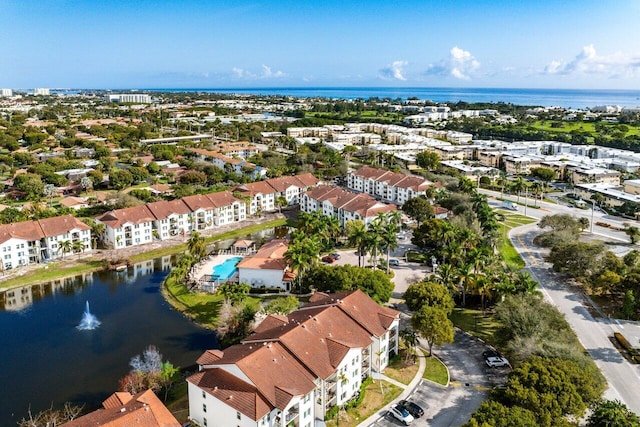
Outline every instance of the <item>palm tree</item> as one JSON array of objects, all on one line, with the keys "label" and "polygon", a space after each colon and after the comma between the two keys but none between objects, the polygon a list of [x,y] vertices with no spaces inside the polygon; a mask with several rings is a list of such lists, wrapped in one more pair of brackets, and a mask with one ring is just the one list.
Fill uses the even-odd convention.
[{"label": "palm tree", "polygon": [[467,263],[457,270],[458,277],[458,281],[459,289],[462,295],[462,306],[464,307],[466,304],[466,296],[467,292],[475,286],[477,278],[474,272],[474,265],[471,263]]},{"label": "palm tree", "polygon": [[398,247],[398,243],[397,234],[396,234],[399,230],[398,224],[394,218],[390,215],[379,214],[376,220],[380,221],[382,225],[381,235],[381,239],[384,247],[386,247],[386,253],[387,275],[389,272],[389,263],[390,251],[391,251]]},{"label": "palm tree", "polygon": [[384,233],[384,223],[376,218],[368,224],[367,229],[366,247],[371,254],[373,262],[374,268],[377,268],[378,260],[378,254],[384,245],[383,237]]},{"label": "palm tree", "polygon": [[361,267],[362,266],[361,259],[366,246],[365,244],[367,236],[367,230],[366,226],[362,220],[352,220],[347,222],[345,228],[349,245],[356,247],[358,256],[358,266]]},{"label": "palm tree", "polygon": [[77,253],[84,252],[85,248],[86,248],[85,244],[81,241],[79,240],[77,240],[72,243],[72,249],[74,253]]},{"label": "palm tree", "polygon": [[301,284],[304,272],[310,267],[317,263],[321,248],[321,244],[315,236],[308,237],[304,236],[292,239],[289,244],[288,248],[284,255],[291,269],[297,272],[296,281]]},{"label": "palm tree", "polygon": [[419,342],[417,334],[413,330],[409,329],[404,329],[400,331],[400,336],[404,342],[407,348],[406,357],[405,361],[408,361],[410,356],[414,353],[413,349],[417,346]]},{"label": "palm tree", "polygon": [[202,259],[206,254],[206,243],[204,238],[195,230],[191,235],[191,236],[187,242],[187,248],[190,254],[197,260]]},{"label": "palm tree", "polygon": [[62,258],[64,259],[65,252],[66,253],[67,253],[71,252],[72,248],[72,242],[69,240],[64,240],[66,241],[59,242],[59,246],[57,251],[58,253],[62,252]]}]

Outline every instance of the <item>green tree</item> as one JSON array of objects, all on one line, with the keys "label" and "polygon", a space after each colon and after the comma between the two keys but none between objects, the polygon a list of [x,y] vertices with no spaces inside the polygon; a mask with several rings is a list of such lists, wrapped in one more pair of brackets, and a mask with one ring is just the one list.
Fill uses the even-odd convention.
[{"label": "green tree", "polygon": [[556,179],[556,172],[552,169],[544,167],[539,167],[537,168],[532,168],[531,170],[531,174],[536,177],[540,178],[542,180],[546,183],[548,183]]},{"label": "green tree", "polygon": [[120,190],[127,188],[132,185],[133,181],[133,176],[129,171],[125,170],[114,170],[109,173],[109,182],[111,186],[115,189]]},{"label": "green tree", "polygon": [[636,303],[636,299],[633,290],[629,289],[625,291],[622,308],[622,313],[627,319],[631,319],[635,316],[637,304]]},{"label": "green tree", "polygon": [[625,224],[624,230],[627,235],[629,236],[631,244],[635,244],[634,245],[640,241],[640,228],[636,226]]},{"label": "green tree", "polygon": [[303,281],[303,288],[308,289],[312,287],[318,290],[332,293],[344,291],[360,289],[378,303],[383,303],[388,301],[391,296],[394,286],[388,276],[383,271],[363,268],[349,265],[337,266],[316,265],[307,272]]},{"label": "green tree", "polygon": [[575,277],[588,277],[598,270],[600,257],[603,255],[604,247],[601,243],[577,242],[571,242],[567,243],[562,243],[557,245],[552,248],[547,258],[548,262],[552,262],[554,271],[559,272],[566,272]]},{"label": "green tree", "polygon": [[346,223],[345,227],[347,238],[349,245],[356,247],[358,256],[358,267],[362,266],[362,258],[366,249],[367,231],[366,226],[362,220],[351,220]]},{"label": "green tree", "polygon": [[237,305],[242,303],[248,295],[251,288],[249,284],[245,283],[230,283],[229,282],[222,284],[218,289],[218,293],[222,294],[226,301],[230,301],[233,305]]},{"label": "green tree", "polygon": [[418,196],[411,199],[404,203],[402,207],[402,211],[410,218],[416,221],[418,227],[428,219],[434,217],[434,211],[433,207],[426,197],[422,196]]},{"label": "green tree", "polygon": [[510,407],[494,400],[490,400],[482,403],[479,408],[474,411],[470,420],[464,427],[482,427],[486,426],[495,427],[538,427],[539,425],[534,413],[529,410],[516,406]]},{"label": "green tree", "polygon": [[441,309],[445,311],[448,315],[452,312],[454,305],[454,301],[448,288],[442,284],[431,281],[420,281],[409,286],[404,294],[404,298],[408,308],[412,311],[418,310],[425,305]]},{"label": "green tree", "polygon": [[40,176],[35,174],[28,173],[17,175],[14,179],[14,187],[25,194],[26,199],[29,200],[37,201],[41,199],[43,195],[44,189],[44,184]]},{"label": "green tree", "polygon": [[624,404],[617,400],[600,400],[593,408],[591,414],[588,418],[586,426],[589,427],[640,427],[640,417],[633,412]]},{"label": "green tree", "polygon": [[441,345],[453,342],[454,338],[454,334],[453,323],[449,319],[445,310],[438,308],[423,305],[419,310],[415,312],[411,319],[411,323],[413,328],[420,336],[426,340],[429,348],[429,357],[432,357],[432,349],[433,345]]},{"label": "green tree", "polygon": [[193,231],[187,243],[187,247],[190,254],[197,260],[202,259],[207,253],[206,242],[204,238],[197,231]]},{"label": "green tree", "polygon": [[71,241],[69,240],[65,240],[58,243],[58,248],[57,252],[60,253],[61,251],[62,255],[62,258],[64,258],[64,255],[71,252],[73,246]]},{"label": "green tree", "polygon": [[440,166],[441,161],[440,157],[436,152],[432,151],[422,151],[416,155],[416,164],[420,167],[424,169],[429,171],[433,171],[437,170]]}]

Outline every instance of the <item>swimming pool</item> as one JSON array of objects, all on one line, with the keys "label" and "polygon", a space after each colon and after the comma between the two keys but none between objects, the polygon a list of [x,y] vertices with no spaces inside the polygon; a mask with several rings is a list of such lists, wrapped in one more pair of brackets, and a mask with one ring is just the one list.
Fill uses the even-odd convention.
[{"label": "swimming pool", "polygon": [[234,276],[238,271],[236,267],[238,263],[242,260],[242,257],[235,257],[228,259],[221,264],[213,266],[212,278],[216,280],[226,280]]}]

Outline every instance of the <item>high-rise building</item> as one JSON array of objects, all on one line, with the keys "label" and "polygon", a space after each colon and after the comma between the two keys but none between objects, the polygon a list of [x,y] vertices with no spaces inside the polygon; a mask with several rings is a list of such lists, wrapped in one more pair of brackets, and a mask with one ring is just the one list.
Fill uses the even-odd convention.
[{"label": "high-rise building", "polygon": [[11,97],[13,94],[12,89],[9,89],[4,88],[0,89],[0,96],[5,97]]},{"label": "high-rise building", "polygon": [[50,95],[50,90],[47,88],[35,88],[33,94],[37,96],[46,96]]}]

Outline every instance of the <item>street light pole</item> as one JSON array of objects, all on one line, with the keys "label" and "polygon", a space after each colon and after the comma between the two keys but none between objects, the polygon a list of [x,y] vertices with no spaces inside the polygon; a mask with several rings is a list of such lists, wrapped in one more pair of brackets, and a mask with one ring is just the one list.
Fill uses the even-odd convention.
[{"label": "street light pole", "polygon": [[528,190],[528,186],[525,186],[525,196],[524,213],[525,217],[527,214],[527,204],[528,206],[527,200]]},{"label": "street light pole", "polygon": [[590,226],[590,233],[593,234],[593,226],[594,218],[595,204],[595,200],[592,200],[592,210]]}]

